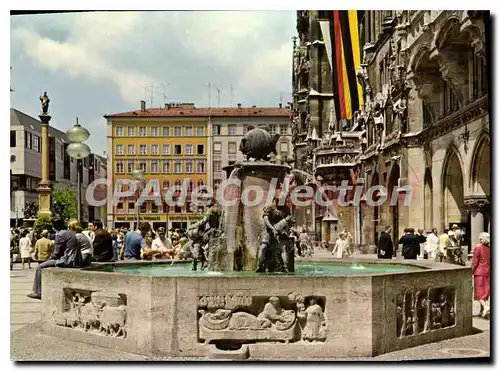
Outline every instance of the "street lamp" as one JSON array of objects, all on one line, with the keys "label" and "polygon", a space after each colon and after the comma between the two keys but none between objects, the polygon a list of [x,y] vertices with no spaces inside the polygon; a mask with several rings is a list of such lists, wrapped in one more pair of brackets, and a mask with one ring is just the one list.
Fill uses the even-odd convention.
[{"label": "street lamp", "polygon": [[66,151],[70,157],[76,159],[77,163],[77,218],[81,223],[81,160],[89,156],[91,150],[89,146],[83,142],[88,139],[90,135],[89,131],[80,125],[79,125],[77,117],[75,125],[66,132],[66,137],[70,143]]}]

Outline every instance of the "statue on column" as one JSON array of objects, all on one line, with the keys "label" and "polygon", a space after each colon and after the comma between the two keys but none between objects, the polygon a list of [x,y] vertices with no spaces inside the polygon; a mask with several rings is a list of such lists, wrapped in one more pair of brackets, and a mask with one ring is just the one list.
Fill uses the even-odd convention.
[{"label": "statue on column", "polygon": [[47,94],[47,92],[44,92],[44,93],[40,98],[41,103],[42,107],[42,113],[43,115],[47,115],[48,113],[50,100]]}]

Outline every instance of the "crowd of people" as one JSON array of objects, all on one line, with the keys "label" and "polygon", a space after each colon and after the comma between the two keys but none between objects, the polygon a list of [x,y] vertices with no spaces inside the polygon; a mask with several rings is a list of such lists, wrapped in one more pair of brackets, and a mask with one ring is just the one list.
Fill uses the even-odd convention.
[{"label": "crowd of people", "polygon": [[377,255],[379,259],[391,259],[395,257],[399,244],[402,248],[401,255],[406,259],[432,259],[436,261],[460,265],[465,265],[462,249],[462,245],[463,235],[457,224],[454,224],[450,230],[444,229],[442,234],[438,235],[437,229],[433,228],[429,234],[425,235],[423,229],[418,229],[416,233],[413,227],[404,229],[404,235],[400,237],[397,245],[395,246],[392,240],[391,235],[392,228],[388,225],[380,235],[377,248]]},{"label": "crowd of people", "polygon": [[140,223],[138,231],[131,231],[127,229],[104,229],[102,223],[98,220],[91,223],[85,230],[75,218],[66,222],[58,220],[53,223],[53,231],[43,230],[38,237],[33,228],[11,229],[10,267],[12,271],[14,263],[14,254],[20,253],[22,268],[25,269],[26,265],[31,269],[31,262],[35,261],[39,263],[36,269],[32,293],[28,294],[30,298],[41,299],[41,270],[48,267],[75,268],[84,268],[94,262],[110,262],[120,260],[186,259],[191,258],[191,251],[186,244],[188,240],[184,232],[179,229],[167,231],[161,226],[156,232],[150,229],[150,223]]}]

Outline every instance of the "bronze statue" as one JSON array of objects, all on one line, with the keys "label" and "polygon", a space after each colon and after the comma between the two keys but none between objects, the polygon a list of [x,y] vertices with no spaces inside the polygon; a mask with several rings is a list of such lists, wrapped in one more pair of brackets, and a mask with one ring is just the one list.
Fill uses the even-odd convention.
[{"label": "bronze statue", "polygon": [[48,113],[50,100],[47,94],[47,92],[44,92],[44,93],[40,98],[41,103],[42,107],[42,113],[43,115],[47,115]]},{"label": "bronze statue", "polygon": [[283,207],[278,207],[278,196],[273,201],[272,205],[265,207],[263,211],[263,224],[261,232],[259,236],[259,243],[260,241],[258,260],[259,258],[259,264],[256,272],[263,273],[267,270],[269,272],[279,271],[286,272],[290,271],[289,260],[289,255],[286,242],[289,238],[289,230],[291,226],[295,221],[293,217],[290,213],[287,206]]},{"label": "bronze statue", "polygon": [[218,237],[220,233],[219,229],[221,217],[221,207],[216,203],[211,203],[203,219],[199,222],[195,223],[188,228],[187,234],[193,249],[193,261],[192,270],[196,272],[198,262],[201,262],[201,270],[206,269],[207,261],[204,249],[208,244],[211,238]]},{"label": "bronze statue", "polygon": [[240,146],[240,152],[245,155],[247,159],[252,158],[256,160],[267,160],[269,155],[273,153],[277,155],[276,145],[280,136],[279,134],[272,135],[266,130],[262,128],[253,128],[249,130],[241,141]]}]

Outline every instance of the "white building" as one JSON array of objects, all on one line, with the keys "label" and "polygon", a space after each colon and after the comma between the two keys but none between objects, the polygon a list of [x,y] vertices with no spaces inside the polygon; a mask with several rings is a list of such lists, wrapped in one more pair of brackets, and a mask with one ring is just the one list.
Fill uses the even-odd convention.
[{"label": "white building", "polygon": [[[10,109],[10,156],[11,170],[10,174],[11,186],[11,198],[10,217],[12,226],[24,218],[24,211],[28,203],[33,202],[38,203],[38,195],[36,189],[42,177],[41,170],[41,121],[15,109]],[[69,185],[76,189],[77,185],[77,168],[76,161],[68,156],[66,150],[68,143],[64,141],[65,133],[51,126],[49,126],[49,178],[53,188],[60,189]],[[83,204],[85,205],[85,194],[89,180],[89,164],[97,157],[96,168],[100,177],[101,160],[97,156],[92,155],[83,160],[82,181],[82,190]],[[100,216],[100,210],[93,211],[86,207],[82,207],[82,221],[88,221],[91,215]],[[96,176],[90,173],[91,178]]]}]

